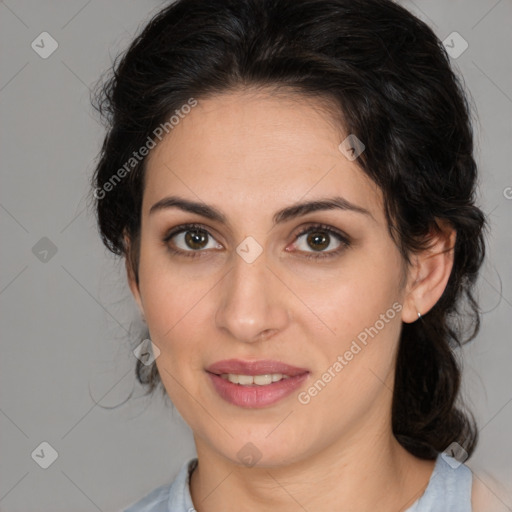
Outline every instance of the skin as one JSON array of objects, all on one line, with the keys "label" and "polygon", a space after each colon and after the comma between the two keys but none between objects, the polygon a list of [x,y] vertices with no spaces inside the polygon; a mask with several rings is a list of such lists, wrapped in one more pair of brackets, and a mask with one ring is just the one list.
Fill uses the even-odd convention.
[{"label": "skin", "polygon": [[[388,231],[380,189],[337,148],[347,134],[340,133],[318,102],[298,96],[244,89],[204,99],[154,148],[148,157],[141,220],[139,285],[127,263],[129,285],[149,328],[152,341],[162,351],[156,361],[167,394],[193,431],[199,463],[191,478],[191,495],[197,512],[244,510],[318,510],[403,511],[425,491],[435,463],[415,458],[400,446],[391,432],[391,405],[396,353],[402,322],[414,322],[433,307],[445,288],[452,266],[455,233],[447,226],[432,234],[430,250],[412,256],[410,266],[406,266]],[[301,388],[276,404],[262,409],[241,408],[224,401],[213,388],[204,368],[217,361],[232,358],[247,360],[272,359],[307,368],[311,372]],[[358,334],[378,320],[396,302],[403,308],[306,406],[298,401],[297,393],[308,389],[349,347]],[[339,195],[370,213],[325,209],[272,226],[273,213],[292,204]],[[351,242],[338,255],[320,260],[305,258],[319,253],[300,229],[319,222],[345,233]],[[165,234],[182,223],[200,223],[210,234],[196,259],[170,253],[168,246],[191,252],[182,234],[164,243]],[[216,207],[227,217],[227,225],[174,207],[149,213],[151,206],[170,194]],[[250,235],[264,251],[250,264],[236,253],[237,246]],[[244,467],[236,453],[250,441],[262,455],[254,467]],[[333,252],[341,245],[334,236],[320,230],[329,239],[323,253]]]}]

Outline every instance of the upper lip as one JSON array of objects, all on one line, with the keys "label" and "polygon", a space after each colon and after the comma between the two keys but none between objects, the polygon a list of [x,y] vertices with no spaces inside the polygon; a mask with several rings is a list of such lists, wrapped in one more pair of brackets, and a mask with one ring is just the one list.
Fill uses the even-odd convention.
[{"label": "upper lip", "polygon": [[291,377],[307,373],[307,369],[289,365],[279,361],[271,360],[246,361],[235,359],[229,359],[216,362],[205,369],[209,372],[220,375],[223,374],[234,374],[256,376],[254,375],[273,374],[283,374]]}]

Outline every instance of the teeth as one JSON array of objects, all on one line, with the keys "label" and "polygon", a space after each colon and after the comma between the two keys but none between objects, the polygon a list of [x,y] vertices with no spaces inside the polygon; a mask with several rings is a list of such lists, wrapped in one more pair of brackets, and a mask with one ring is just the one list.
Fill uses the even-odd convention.
[{"label": "teeth", "polygon": [[271,383],[280,381],[280,380],[289,378],[289,376],[278,373],[274,374],[268,374],[251,376],[247,375],[231,374],[222,374],[221,377],[228,380],[232,383],[247,386],[255,384],[262,386],[271,384]]}]

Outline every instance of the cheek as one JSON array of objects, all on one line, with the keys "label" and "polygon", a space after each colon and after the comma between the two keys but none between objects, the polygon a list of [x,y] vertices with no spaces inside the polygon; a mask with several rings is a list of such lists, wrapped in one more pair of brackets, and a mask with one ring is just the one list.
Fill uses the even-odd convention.
[{"label": "cheek", "polygon": [[315,406],[320,410],[331,408],[341,422],[346,411],[353,411],[355,416],[370,407],[374,400],[382,392],[390,398],[389,392],[385,388],[391,389],[394,370],[395,355],[401,328],[401,305],[400,282],[402,270],[400,258],[389,248],[386,256],[377,257],[371,254],[360,254],[339,274],[338,279],[324,282],[322,293],[311,294],[309,298],[312,309],[317,308],[318,314],[334,333],[326,330],[327,334],[323,335],[324,367],[320,368],[316,379],[320,379],[317,388],[322,390]]},{"label": "cheek", "polygon": [[293,280],[293,290],[306,307],[302,307],[302,318],[309,318],[309,328],[317,330],[329,344],[339,348],[376,323],[382,327],[381,315],[385,316],[384,320],[387,326],[391,320],[400,319],[399,311],[401,298],[400,283],[402,272],[401,260],[391,246],[381,250],[365,251],[361,250],[340,261],[339,265],[327,269],[305,269],[300,274],[296,272],[288,277]]},{"label": "cheek", "polygon": [[170,266],[170,259],[165,253],[165,249],[154,247],[148,242],[147,244],[141,243],[141,250],[139,268],[140,290],[143,302],[144,314],[154,340],[170,337],[181,319],[194,314],[194,308],[208,290],[204,282],[191,278],[191,274],[180,272],[178,268]]},{"label": "cheek", "polygon": [[[161,266],[149,266],[145,268],[141,265],[141,293],[144,299],[144,311],[152,342],[160,348],[160,354],[156,361],[159,374],[167,393],[180,412],[187,411],[191,408],[190,394],[200,397],[200,388],[197,387],[203,372],[201,361],[203,347],[196,340],[208,338],[207,334],[199,331],[205,313],[203,309],[209,288],[204,282],[193,282],[176,272],[170,272]],[[193,421],[194,412],[190,418],[188,413],[183,416],[186,421]]]},{"label": "cheek", "polygon": [[177,381],[181,382],[189,389],[193,389],[196,384],[198,375],[204,371],[201,365],[205,340],[211,340],[213,334],[208,329],[206,319],[212,316],[211,302],[215,290],[211,288],[215,283],[191,272],[180,271],[176,266],[172,267],[164,256],[148,249],[145,254],[142,250],[139,269],[141,297],[143,297],[144,313],[151,339],[160,348],[160,355],[156,361],[161,378],[171,398],[180,403],[180,387]]}]

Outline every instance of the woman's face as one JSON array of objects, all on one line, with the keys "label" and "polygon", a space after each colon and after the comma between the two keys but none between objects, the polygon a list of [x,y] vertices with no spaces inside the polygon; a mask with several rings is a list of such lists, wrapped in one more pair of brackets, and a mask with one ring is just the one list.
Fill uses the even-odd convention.
[{"label": "woman's face", "polygon": [[[299,96],[284,97],[238,91],[198,102],[148,156],[142,209],[138,290],[131,280],[132,290],[146,318],[152,341],[161,351],[156,361],[161,379],[174,405],[194,432],[196,443],[237,463],[276,465],[302,460],[355,438],[363,429],[381,432],[389,429],[395,357],[399,335],[407,274],[398,250],[389,236],[380,189],[338,148],[343,139],[319,106]],[[289,378],[267,384],[272,377],[241,378],[246,385],[232,383],[217,374],[226,373],[248,375],[289,373]],[[204,215],[170,205],[169,197],[202,206]],[[299,206],[318,201],[337,201],[341,207],[310,209]],[[185,224],[197,225],[172,234],[173,229]],[[217,363],[236,359],[242,366]],[[214,209],[218,218],[205,214]],[[242,365],[259,361],[261,366]],[[311,233],[299,234],[311,226]]]}]

